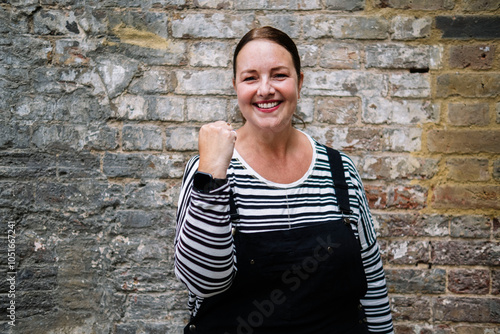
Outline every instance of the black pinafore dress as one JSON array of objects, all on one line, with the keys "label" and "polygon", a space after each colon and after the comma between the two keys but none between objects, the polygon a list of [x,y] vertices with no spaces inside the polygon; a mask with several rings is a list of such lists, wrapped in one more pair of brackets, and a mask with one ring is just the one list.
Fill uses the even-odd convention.
[{"label": "black pinafore dress", "polygon": [[[360,253],[360,245],[353,232],[348,217],[342,219],[291,230],[256,233],[242,233],[233,228],[233,237],[236,250],[237,270],[232,285],[228,290],[212,297],[205,298],[199,310],[184,329],[184,334],[368,334],[365,316],[359,300],[366,294],[367,286]],[[348,192],[341,158],[338,151],[327,149],[339,206],[344,213],[350,213]],[[237,214],[232,204],[232,214]]]}]

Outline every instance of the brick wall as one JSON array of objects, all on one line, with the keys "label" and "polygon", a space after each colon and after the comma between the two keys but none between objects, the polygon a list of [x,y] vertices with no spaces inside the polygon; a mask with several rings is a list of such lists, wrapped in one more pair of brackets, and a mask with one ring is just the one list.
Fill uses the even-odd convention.
[{"label": "brick wall", "polygon": [[[299,109],[307,124],[306,131],[320,141],[350,153],[363,177],[382,248],[397,333],[497,333],[500,320],[500,15],[500,0],[130,0],[13,0],[0,3],[0,218],[1,224],[0,331],[8,333],[179,333],[186,320],[186,291],[173,275],[173,242],[176,201],[184,164],[197,150],[197,129],[205,122],[223,119],[236,124],[241,121],[231,83],[231,54],[238,39],[253,26],[272,25],[287,32],[297,41],[304,65],[305,83]],[[7,245],[13,250],[9,232],[15,228],[15,268],[8,268]],[[9,276],[11,270],[16,271],[13,297]],[[12,300],[15,304],[15,328],[10,323]]]}]

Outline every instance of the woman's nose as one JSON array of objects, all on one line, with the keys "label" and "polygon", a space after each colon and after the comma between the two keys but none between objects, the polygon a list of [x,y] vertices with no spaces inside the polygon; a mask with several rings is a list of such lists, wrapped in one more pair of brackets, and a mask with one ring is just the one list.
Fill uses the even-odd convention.
[{"label": "woman's nose", "polygon": [[266,96],[271,95],[275,93],[275,90],[271,83],[268,79],[262,79],[259,86],[258,92],[257,92],[259,96]]}]

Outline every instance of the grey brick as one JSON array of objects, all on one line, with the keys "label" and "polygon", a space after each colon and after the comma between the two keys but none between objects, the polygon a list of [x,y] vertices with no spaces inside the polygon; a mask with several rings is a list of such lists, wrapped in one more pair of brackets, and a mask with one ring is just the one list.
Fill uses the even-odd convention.
[{"label": "grey brick", "polygon": [[124,125],[122,134],[123,142],[122,146],[124,150],[129,151],[137,150],[141,151],[148,150],[162,150],[163,144],[162,131],[160,127],[152,125],[141,125],[132,124],[128,125]]},{"label": "grey brick", "polygon": [[169,96],[150,96],[147,98],[148,110],[148,119],[152,120],[167,121],[181,121],[185,120],[185,100],[183,97]]},{"label": "grey brick", "polygon": [[286,33],[292,38],[298,38],[300,34],[300,17],[297,17],[297,15],[289,14],[275,14],[271,13],[266,13],[266,15],[261,16],[257,16],[256,20],[257,19],[261,26],[271,26],[281,30]]},{"label": "grey brick", "polygon": [[[151,182],[131,183],[126,185],[125,190],[125,202],[128,208],[149,210],[154,209],[164,209],[173,203],[168,203],[166,196],[163,196],[167,189],[166,184],[158,181],[149,181]],[[161,219],[157,219],[157,223],[161,223]],[[136,223],[130,222],[131,225]]]},{"label": "grey brick", "polygon": [[405,98],[427,98],[431,97],[431,79],[429,74],[413,73],[407,74],[406,72],[401,74],[393,74],[389,76],[389,91],[391,96]]},{"label": "grey brick", "polygon": [[74,126],[59,124],[41,124],[33,128],[32,144],[40,150],[51,151],[62,151],[82,148],[84,144],[83,138],[85,134],[85,126]]},{"label": "grey brick", "polygon": [[342,71],[313,71],[305,70],[303,89],[303,95],[310,95],[337,96],[374,96],[385,95],[387,92],[387,78],[385,74],[372,73],[366,72],[346,70]]},{"label": "grey brick", "polygon": [[384,150],[398,152],[411,152],[420,151],[422,144],[422,129],[413,127],[408,127],[410,128],[392,129],[389,128],[382,131],[382,138],[383,142],[382,149]]},{"label": "grey brick", "polygon": [[401,16],[398,15],[393,19],[392,24],[392,28],[393,32],[392,37],[395,40],[413,40],[422,38],[426,38],[430,37],[432,21],[432,17],[426,17],[420,18]]},{"label": "grey brick", "polygon": [[181,38],[186,38],[190,37],[199,38],[207,38],[211,37],[218,38],[238,38],[243,36],[251,28],[254,17],[252,14],[235,15],[219,13],[207,14],[189,14],[181,14],[172,20],[172,33],[174,37]]},{"label": "grey brick", "polygon": [[58,10],[41,10],[34,15],[34,33],[42,35],[61,35],[72,34],[76,35],[80,34],[80,29],[78,26],[74,12],[65,13],[65,12]]},{"label": "grey brick", "polygon": [[343,39],[383,39],[387,38],[389,30],[389,22],[381,17],[371,17],[353,16],[349,17],[324,14],[315,14],[303,17],[303,21],[302,26],[308,28],[303,30],[305,37],[316,38],[320,38],[325,37]]},{"label": "grey brick", "polygon": [[254,9],[255,10],[263,9],[264,10],[281,10],[285,9],[290,10],[306,10],[319,9],[321,8],[321,4],[319,0],[294,0],[290,1],[280,0],[275,1],[271,0],[234,0],[235,9],[242,10]]},{"label": "grey brick", "polygon": [[407,100],[390,100],[382,98],[373,98],[371,99],[366,99],[364,102],[362,117],[363,122],[368,123],[380,124],[384,123],[391,124],[421,124],[437,122],[439,115],[439,108],[437,104],[432,103],[429,101]]},{"label": "grey brick", "polygon": [[355,11],[364,9],[366,0],[326,0],[325,4],[328,9],[337,10]]},{"label": "grey brick", "polygon": [[210,95],[215,94],[226,95],[230,95],[234,94],[234,89],[232,85],[232,79],[233,75],[231,70],[213,69],[203,71],[181,70],[175,70],[176,81],[178,83],[174,93],[189,95]]},{"label": "grey brick", "polygon": [[438,61],[432,58],[435,54],[431,47],[427,46],[413,46],[415,47],[399,44],[378,44],[376,45],[370,45],[365,48],[366,56],[366,67],[389,68],[423,69],[427,69],[431,68],[433,63]]},{"label": "grey brick", "polygon": [[187,98],[187,119],[191,121],[211,122],[221,120],[226,121],[228,117],[227,118],[227,113],[228,103],[226,99],[220,98],[205,97],[203,98]]},{"label": "grey brick", "polygon": [[189,52],[189,62],[191,66],[199,66],[222,67],[227,67],[230,62],[231,62],[232,58],[231,53],[227,50],[233,49],[232,45],[226,42],[220,42],[199,42],[195,43],[190,47]]},{"label": "grey brick", "polygon": [[159,68],[157,69],[152,69],[143,72],[140,76],[135,78],[131,81],[130,85],[127,90],[132,94],[142,95],[149,94],[158,94],[171,92],[173,88],[170,72],[164,69]]},{"label": "grey brick", "polygon": [[120,55],[109,55],[99,57],[97,60],[98,65],[97,66],[100,76],[106,88],[109,97],[113,98],[122,93],[131,81],[138,69],[138,62],[136,61]]},{"label": "grey brick", "polygon": [[167,150],[184,151],[192,151],[197,150],[198,146],[198,135],[199,127],[170,127],[166,129],[166,146]]},{"label": "grey brick", "polygon": [[156,155],[132,153],[126,154],[106,153],[103,158],[103,171],[106,176],[113,178],[142,178],[146,179],[151,178],[178,178],[182,176],[186,159],[183,155],[177,154],[160,154]]}]

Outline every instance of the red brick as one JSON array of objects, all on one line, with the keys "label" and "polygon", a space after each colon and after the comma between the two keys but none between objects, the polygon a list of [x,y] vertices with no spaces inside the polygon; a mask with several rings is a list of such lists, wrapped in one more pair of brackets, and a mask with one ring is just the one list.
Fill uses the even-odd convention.
[{"label": "red brick", "polygon": [[500,209],[500,186],[494,185],[442,185],[435,188],[432,197],[432,207],[442,209]]},{"label": "red brick", "polygon": [[490,153],[500,153],[500,130],[431,130],[427,133],[428,141],[427,140],[428,148],[431,152],[452,153],[477,153],[481,152]]},{"label": "red brick", "polygon": [[453,265],[457,266],[470,265],[475,265],[496,266],[500,265],[500,244],[498,243],[487,241],[474,241],[476,240],[466,241],[459,240],[455,241],[436,241],[432,242],[432,246],[431,263],[438,265]]},{"label": "red brick", "polygon": [[368,202],[371,209],[383,209],[387,207],[387,191],[386,187],[370,185],[366,185],[364,186]]},{"label": "red brick", "polygon": [[494,73],[474,74],[470,73],[458,74],[448,74],[450,73],[438,76],[437,81],[437,97],[448,97],[452,96],[473,97],[497,97],[500,93],[500,74]]},{"label": "red brick", "polygon": [[490,274],[489,270],[483,269],[478,270],[470,269],[458,269],[456,270],[450,270],[448,277],[448,289],[452,292],[458,294],[468,294],[485,295],[489,293],[490,279]]},{"label": "red brick", "polygon": [[489,110],[489,105],[486,103],[450,103],[448,106],[448,117],[450,124],[458,126],[467,126],[474,125],[483,126],[488,125],[490,121]]},{"label": "red brick", "polygon": [[393,297],[389,300],[392,307],[392,315],[394,320],[399,321],[423,321],[430,320],[431,316],[431,302],[428,298],[422,297],[401,297]]},{"label": "red brick", "polygon": [[500,239],[500,219],[499,217],[495,217],[492,219],[493,223],[493,237],[497,239]]},{"label": "red brick", "polygon": [[470,45],[450,46],[450,56],[449,63],[451,68],[470,68],[475,70],[486,69],[490,69],[495,58],[495,51],[496,47],[493,45]]},{"label": "red brick", "polygon": [[418,185],[414,186],[402,186],[397,186],[390,192],[392,196],[389,197],[388,203],[388,207],[400,209],[423,209],[426,205],[427,193],[426,189]]},{"label": "red brick", "polygon": [[500,323],[500,299],[480,298],[460,298],[437,298],[433,307],[433,316],[435,321],[471,322]]},{"label": "red brick", "polygon": [[494,269],[491,274],[492,278],[492,289],[491,294],[496,295],[500,295],[500,269]]}]

